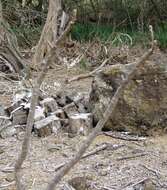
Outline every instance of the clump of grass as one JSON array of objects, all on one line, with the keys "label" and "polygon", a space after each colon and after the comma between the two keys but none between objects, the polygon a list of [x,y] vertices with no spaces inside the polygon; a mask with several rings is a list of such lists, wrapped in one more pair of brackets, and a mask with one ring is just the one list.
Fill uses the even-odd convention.
[{"label": "clump of grass", "polygon": [[[120,45],[120,43],[122,43],[130,45],[134,45],[139,44],[145,47],[148,46],[148,45],[150,41],[150,37],[147,29],[143,32],[140,32],[136,29],[131,30],[126,28],[117,28],[115,31],[111,25],[107,25],[87,24],[83,24],[77,23],[73,28],[71,35],[73,39],[83,42],[84,41],[91,41],[95,38],[97,38],[103,41],[109,40],[114,42],[113,45]],[[161,48],[167,48],[167,25],[163,27],[159,27],[155,29],[155,37],[157,40]],[[130,37],[132,40],[133,44],[131,44],[131,42]],[[127,34],[125,35],[120,35],[122,34]]]},{"label": "clump of grass", "polygon": [[[114,30],[112,26],[110,25],[99,25],[94,23],[90,23],[84,24],[76,23],[73,28],[71,32],[72,39],[74,39],[81,42],[91,41],[95,39],[95,38],[99,39],[104,42],[106,41],[110,41],[114,44],[113,45],[117,46],[121,44],[134,45],[139,44],[144,46],[145,47],[149,45],[150,39],[149,35],[148,30],[143,31],[145,32],[139,32],[136,28],[136,31],[133,27],[133,31],[127,28],[118,28]],[[13,27],[12,30],[16,35],[18,40],[19,46],[24,47],[30,47],[34,46],[38,42],[42,29],[43,26],[39,25],[30,26],[28,25],[22,25],[18,27]],[[166,25],[160,26],[155,29],[155,37],[158,42],[159,46],[162,48],[167,48],[167,22]],[[132,41],[133,43],[130,42]]]},{"label": "clump of grass", "polygon": [[167,24],[165,25],[162,26],[164,27],[158,27],[158,29],[156,31],[155,36],[161,48],[167,48]]},{"label": "clump of grass", "polygon": [[113,31],[113,28],[109,25],[105,25],[89,24],[91,23],[87,24],[82,24],[78,23],[76,24],[75,24],[71,33],[73,39],[80,41],[90,41],[94,38],[97,37],[102,40],[107,40],[109,38]]}]

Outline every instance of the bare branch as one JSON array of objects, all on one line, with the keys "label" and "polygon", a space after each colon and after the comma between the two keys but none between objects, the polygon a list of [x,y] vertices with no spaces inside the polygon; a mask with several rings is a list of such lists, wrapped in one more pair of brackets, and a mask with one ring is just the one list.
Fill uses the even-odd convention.
[{"label": "bare branch", "polygon": [[90,134],[86,140],[84,141],[79,150],[76,154],[64,167],[59,170],[52,181],[48,186],[47,190],[54,190],[56,186],[59,182],[70,170],[82,157],[85,152],[92,142],[102,129],[108,119],[113,117],[115,109],[117,105],[118,101],[122,95],[123,92],[129,82],[135,75],[138,69],[139,69],[143,66],[145,62],[150,56],[153,52],[154,48],[154,41],[152,41],[153,46],[139,59],[138,60],[132,71],[128,74],[126,78],[118,88],[115,94],[111,100],[101,120],[99,120],[99,121],[94,129]]},{"label": "bare branch", "polygon": [[72,18],[74,19],[70,21],[66,29],[56,41],[54,46],[50,51],[49,55],[47,56],[46,60],[43,61],[43,66],[42,70],[37,79],[35,82],[35,84],[32,91],[32,95],[30,105],[30,109],[28,117],[26,126],[26,130],[24,138],[20,155],[19,154],[18,159],[15,164],[15,171],[14,171],[17,189],[18,190],[24,190],[25,188],[21,182],[21,178],[20,174],[21,168],[27,156],[30,144],[31,137],[31,133],[34,122],[34,118],[35,110],[37,103],[39,95],[39,90],[42,83],[48,70],[48,66],[50,65],[52,58],[53,55],[55,54],[56,48],[61,42],[71,29],[72,25],[74,24],[76,16]]},{"label": "bare branch", "polygon": [[112,57],[105,59],[99,67],[92,71],[86,74],[82,74],[74,77],[70,79],[67,81],[68,83],[76,81],[87,78],[92,77],[100,71],[107,63]]}]

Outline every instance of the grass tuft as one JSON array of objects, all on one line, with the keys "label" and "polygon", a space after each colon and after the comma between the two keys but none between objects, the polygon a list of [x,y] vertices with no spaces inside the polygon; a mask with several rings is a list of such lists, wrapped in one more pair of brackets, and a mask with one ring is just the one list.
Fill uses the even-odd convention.
[{"label": "grass tuft", "polygon": [[[136,30],[133,30],[133,33],[131,30],[123,28],[121,28],[114,30],[111,25],[107,25],[87,24],[83,24],[77,23],[73,28],[71,34],[72,38],[76,40],[81,42],[90,41],[93,39],[97,38],[103,41],[105,41],[109,40],[113,42],[113,45],[118,45],[121,43],[122,45],[122,43],[130,45],[134,45],[139,44],[143,45],[144,47],[148,46],[150,40],[148,30],[144,31],[145,32],[140,32]],[[167,23],[166,26],[156,28],[155,31],[155,36],[161,48],[167,48]],[[132,44],[131,43],[130,37],[132,40]]]}]

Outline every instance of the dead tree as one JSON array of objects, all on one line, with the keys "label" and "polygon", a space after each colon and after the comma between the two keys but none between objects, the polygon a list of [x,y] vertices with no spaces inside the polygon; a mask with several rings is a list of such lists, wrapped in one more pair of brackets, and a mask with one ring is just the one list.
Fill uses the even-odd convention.
[{"label": "dead tree", "polygon": [[51,48],[50,44],[54,44],[60,35],[59,31],[61,23],[59,23],[63,20],[59,21],[59,20],[63,14],[63,12],[61,6],[61,0],[49,0],[49,6],[47,18],[46,23],[44,27],[39,41],[37,45],[34,57],[33,62],[39,64],[49,53]]},{"label": "dead tree", "polygon": [[27,71],[25,62],[19,51],[16,37],[13,33],[8,23],[3,17],[3,12],[1,0],[0,1],[0,71],[4,72],[17,73],[20,75],[26,74]]},{"label": "dead tree", "polygon": [[[39,75],[32,90],[32,95],[30,105],[30,109],[28,117],[26,126],[26,130],[22,146],[21,152],[15,164],[15,173],[14,171],[15,176],[16,186],[17,186],[17,190],[24,190],[25,188],[23,184],[21,182],[21,177],[20,172],[21,174],[21,169],[22,165],[25,160],[27,156],[30,144],[31,137],[31,133],[34,122],[34,118],[35,110],[38,100],[39,94],[39,90],[42,83],[47,72],[48,68],[52,61],[52,58],[57,50],[57,46],[61,43],[64,38],[68,33],[70,31],[71,27],[74,23],[76,18],[76,13],[75,11],[71,21],[68,24],[66,28],[61,35],[56,37],[56,39],[54,39],[54,45],[53,47],[51,41],[46,41],[48,40],[44,41],[49,44],[50,48],[49,52],[47,54],[44,59],[43,57],[42,66],[43,64],[42,70]],[[61,7],[60,0],[50,0],[50,4],[49,9],[50,9],[54,8],[51,6],[53,3],[53,2],[58,6],[56,7]],[[47,20],[43,30],[42,33],[42,37],[40,38],[44,38],[44,32],[46,29],[48,25],[53,24],[49,21],[51,20]],[[40,54],[39,50],[41,47],[42,46],[38,46],[37,50]],[[59,11],[59,8],[56,8],[55,12]],[[55,19],[56,24],[57,22],[58,16]],[[50,14],[50,10],[49,10],[48,14]],[[55,15],[59,15],[56,12]],[[34,61],[36,60],[34,57]]]}]

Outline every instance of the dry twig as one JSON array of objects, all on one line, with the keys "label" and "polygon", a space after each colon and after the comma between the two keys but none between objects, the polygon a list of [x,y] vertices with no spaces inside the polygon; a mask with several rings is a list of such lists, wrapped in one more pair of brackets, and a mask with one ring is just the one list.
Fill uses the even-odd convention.
[{"label": "dry twig", "polygon": [[143,141],[147,138],[143,137],[133,136],[127,135],[123,133],[118,132],[114,132],[110,131],[112,132],[105,132],[101,133],[107,136],[111,136],[110,137],[122,140],[129,141]]},{"label": "dry twig", "polygon": [[112,57],[105,59],[99,67],[92,71],[86,74],[82,74],[78,76],[72,78],[67,81],[68,83],[76,81],[87,78],[92,77],[100,71],[107,63]]},{"label": "dry twig", "polygon": [[118,158],[117,157],[117,161],[128,160],[129,159],[133,159],[138,157],[142,157],[148,155],[148,153],[137,153],[139,154],[129,155],[131,156],[126,156]]}]

